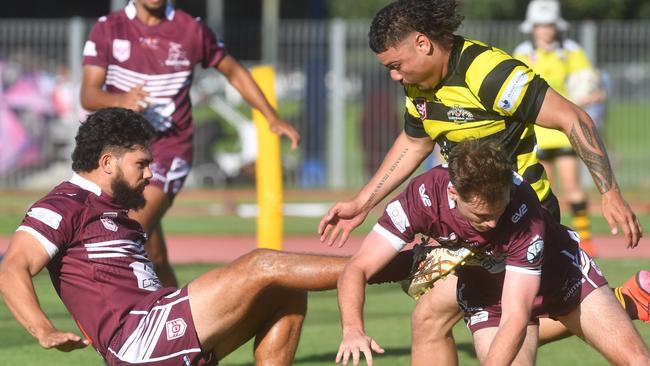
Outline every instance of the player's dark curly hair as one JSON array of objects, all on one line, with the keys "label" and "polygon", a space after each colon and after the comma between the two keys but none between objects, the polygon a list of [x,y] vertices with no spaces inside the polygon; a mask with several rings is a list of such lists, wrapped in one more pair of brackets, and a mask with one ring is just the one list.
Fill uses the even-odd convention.
[{"label": "player's dark curly hair", "polygon": [[430,39],[449,49],[453,43],[453,34],[461,24],[463,17],[456,12],[457,6],[456,0],[399,0],[388,5],[379,11],[375,16],[371,24],[368,36],[370,48],[376,53],[381,53],[398,44],[413,32],[420,32],[424,34]]},{"label": "player's dark curly hair", "polygon": [[119,155],[138,146],[149,148],[149,144],[155,133],[148,121],[141,115],[133,111],[122,108],[106,108],[89,115],[86,121],[81,124],[75,137],[76,145],[72,155],[72,169],[76,172],[87,172],[96,169],[99,165],[99,159],[102,154],[108,151],[112,151]]},{"label": "player's dark curly hair", "polygon": [[501,199],[503,192],[511,186],[513,179],[513,165],[509,160],[498,141],[491,139],[468,139],[460,142],[452,149],[448,157],[450,177],[451,181],[459,195],[465,202],[477,197],[490,203]]}]

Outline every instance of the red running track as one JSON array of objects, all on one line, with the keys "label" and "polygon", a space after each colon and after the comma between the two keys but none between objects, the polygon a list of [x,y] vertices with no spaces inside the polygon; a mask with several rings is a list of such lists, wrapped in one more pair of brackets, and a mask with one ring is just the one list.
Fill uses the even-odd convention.
[{"label": "red running track", "polygon": [[[193,235],[187,236],[167,235],[169,256],[172,263],[211,263],[228,262],[250,251],[256,247],[256,238],[252,236],[199,236]],[[351,255],[357,250],[361,243],[363,236],[352,236],[343,248],[331,247],[320,243],[316,236],[289,236],[284,238],[284,245],[283,249],[289,251],[336,255]],[[621,237],[603,236],[597,236],[593,241],[598,251],[598,257],[607,258],[650,258],[650,238],[643,238],[637,248],[633,249],[626,248]],[[0,237],[0,254],[7,250],[8,237]]]}]

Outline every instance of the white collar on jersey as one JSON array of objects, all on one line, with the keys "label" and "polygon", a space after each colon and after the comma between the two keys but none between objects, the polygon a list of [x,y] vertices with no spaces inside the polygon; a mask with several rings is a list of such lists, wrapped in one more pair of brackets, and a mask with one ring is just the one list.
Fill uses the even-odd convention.
[{"label": "white collar on jersey", "polygon": [[[447,196],[448,200],[449,208],[452,209],[456,208],[456,201],[452,200],[449,195],[448,190],[447,192]],[[448,187],[452,187],[453,186],[451,182],[449,182]]]},{"label": "white collar on jersey", "polygon": [[[128,18],[132,20],[136,17],[136,7],[133,0],[130,0],[124,10]],[[175,8],[172,6],[170,1],[168,1],[166,6],[165,13],[167,20],[172,21],[174,17],[175,12]]]},{"label": "white collar on jersey", "polygon": [[69,182],[78,186],[86,190],[94,193],[98,196],[101,196],[101,189],[98,185],[91,181],[83,177],[76,173],[73,173],[73,175]]}]

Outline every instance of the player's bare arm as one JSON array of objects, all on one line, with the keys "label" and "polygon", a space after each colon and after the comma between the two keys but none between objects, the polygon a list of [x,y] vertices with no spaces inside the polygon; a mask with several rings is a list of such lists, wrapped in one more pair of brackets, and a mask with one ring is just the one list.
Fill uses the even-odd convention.
[{"label": "player's bare arm", "polygon": [[502,307],[502,317],[496,334],[490,346],[484,365],[505,365],[512,364],[524,341],[526,334],[527,324],[531,314],[534,300],[540,287],[541,276],[521,273],[516,271],[506,270],[501,301]]},{"label": "player's bare arm", "polygon": [[403,131],[398,137],[384,159],[378,170],[371,179],[352,200],[337,202],[320,221],[318,230],[321,242],[326,242],[330,246],[336,244],[340,247],[344,245],[352,231],[364,221],[370,211],[374,207],[413,173],[424,159],[433,151],[434,143],[429,137],[418,138],[410,137]]},{"label": "player's bare arm", "polygon": [[379,353],[384,353],[383,349],[370,337],[365,333],[363,319],[363,309],[367,279],[384,267],[397,253],[390,243],[376,232],[372,230],[365,239],[360,249],[351,259],[345,267],[338,281],[338,298],[343,336],[335,361],[346,366],[351,358],[354,366],[358,365],[362,353],[369,366],[373,365],[372,351]]},{"label": "player's bare arm", "polygon": [[617,225],[621,225],[625,235],[627,247],[636,247],[642,235],[642,229],[636,216],[628,204],[623,198],[616,180],[604,145],[591,119],[586,113],[553,90],[549,88],[547,92],[536,122],[541,126],[563,130],[567,135],[575,151],[584,162],[590,172],[595,183],[602,196],[602,208],[603,214],[609,224],[612,234],[617,234]]},{"label": "player's bare arm", "polygon": [[298,146],[300,142],[300,136],[293,126],[287,122],[280,119],[276,111],[270,104],[250,74],[248,70],[241,65],[236,59],[229,55],[227,55],[217,64],[216,69],[226,76],[230,84],[234,86],[248,103],[253,107],[257,109],[264,115],[268,122],[271,131],[281,136],[286,136],[291,142],[291,147],[294,151]]},{"label": "player's bare arm", "polygon": [[103,86],[106,78],[106,69],[98,66],[90,65],[83,66],[83,76],[81,88],[80,98],[83,108],[93,111],[103,108],[112,107],[120,107],[130,109],[137,112],[143,112],[148,106],[147,98],[148,93],[143,90],[143,85],[137,85],[127,92],[123,93],[114,93],[103,90]]},{"label": "player's bare arm", "polygon": [[8,308],[19,322],[39,343],[45,349],[54,348],[66,352],[86,347],[89,343],[76,334],[57,330],[40,307],[33,285],[32,277],[38,274],[45,266],[49,260],[47,252],[34,236],[23,231],[18,231],[12,239],[8,250],[0,266],[0,291]]}]

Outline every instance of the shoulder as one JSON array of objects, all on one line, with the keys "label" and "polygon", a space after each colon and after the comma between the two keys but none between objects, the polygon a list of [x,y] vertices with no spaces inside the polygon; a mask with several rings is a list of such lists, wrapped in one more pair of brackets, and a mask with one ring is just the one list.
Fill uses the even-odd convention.
[{"label": "shoulder", "polygon": [[565,39],[563,42],[563,48],[568,51],[573,52],[581,52],[583,51],[581,46],[575,41],[571,39]]},{"label": "shoulder", "polygon": [[184,11],[179,9],[174,9],[174,15],[173,22],[186,27],[208,28],[203,19],[202,18],[193,16]]},{"label": "shoulder", "polygon": [[88,192],[80,189],[69,183],[65,182],[56,187],[51,191],[32,205],[27,212],[23,224],[32,227],[39,228],[37,227],[45,228],[43,224],[48,226],[53,229],[58,230],[61,226],[68,227],[73,219],[81,217],[85,209]]},{"label": "shoulder", "polygon": [[514,50],[513,53],[515,56],[520,55],[528,55],[533,53],[534,49],[531,41],[525,41],[517,46]]},{"label": "shoulder", "polygon": [[68,182],[65,182],[60,184],[33,205],[32,208],[41,205],[46,205],[55,208],[62,213],[71,214],[75,214],[81,211],[83,211],[88,201],[89,192],[78,187]]}]

